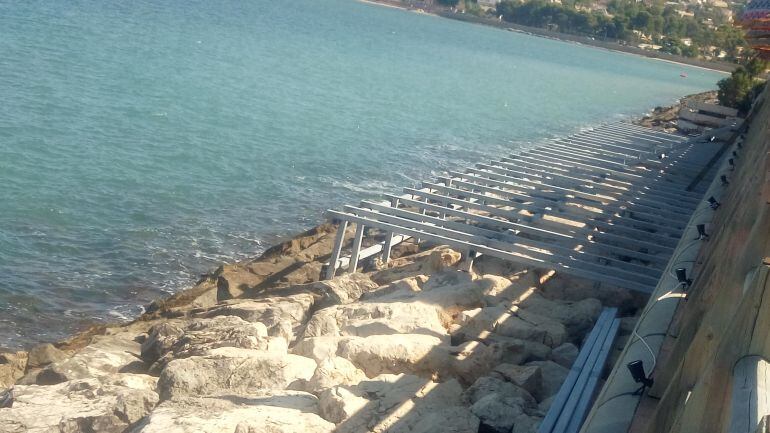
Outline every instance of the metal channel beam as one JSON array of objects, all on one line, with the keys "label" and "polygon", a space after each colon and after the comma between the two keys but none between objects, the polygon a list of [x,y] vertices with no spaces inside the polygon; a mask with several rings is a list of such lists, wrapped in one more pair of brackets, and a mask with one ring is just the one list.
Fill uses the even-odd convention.
[{"label": "metal channel beam", "polygon": [[[444,192],[457,193],[481,191],[510,199],[509,206],[513,206],[528,210],[536,213],[545,214],[558,211],[563,214],[585,218],[599,218],[602,213],[612,219],[617,219],[622,223],[644,229],[654,233],[668,233],[674,235],[680,234],[683,227],[681,220],[675,221],[653,217],[654,221],[644,220],[634,215],[635,211],[628,210],[622,214],[615,214],[612,209],[598,213],[591,210],[577,207],[575,201],[567,200],[546,202],[532,198],[527,200],[525,195],[518,193],[496,188],[487,187],[479,184],[452,179],[453,187],[424,182],[421,184],[426,187]],[[461,190],[458,186],[466,188],[466,190]],[[661,224],[666,224],[662,228]]]},{"label": "metal channel beam", "polygon": [[535,211],[541,214],[547,214],[566,219],[581,221],[589,225],[597,228],[614,232],[630,234],[643,238],[663,243],[663,245],[674,246],[678,239],[679,235],[672,233],[671,235],[661,234],[633,227],[633,220],[618,218],[619,221],[608,222],[601,220],[596,216],[591,218],[587,215],[576,215],[554,210],[547,211],[543,209],[539,209],[523,205],[513,206],[516,204],[508,200],[492,197],[486,195],[435,184],[431,184],[424,187],[439,191],[447,195],[453,194],[457,196],[471,198],[479,200],[483,203],[514,207],[522,210]]},{"label": "metal channel beam", "polygon": [[[649,267],[632,263],[601,255],[593,254],[584,250],[577,250],[552,243],[541,242],[516,236],[510,232],[502,232],[464,223],[431,216],[425,214],[364,201],[359,208],[346,205],[345,210],[355,214],[379,219],[388,222],[394,221],[385,219],[385,215],[410,220],[420,224],[426,223],[432,226],[453,230],[488,239],[481,242],[504,250],[511,245],[529,250],[536,249],[546,251],[554,257],[567,258],[581,262],[585,262],[588,267],[603,263],[624,271],[659,278],[662,271],[662,268]],[[369,208],[382,216],[363,212],[361,208]],[[497,241],[501,241],[506,245],[497,245]]]},{"label": "metal channel beam", "polygon": [[[593,238],[589,240],[589,235],[596,236],[596,232],[586,230],[570,234],[566,234],[555,230],[547,230],[531,225],[519,223],[517,218],[512,221],[508,219],[503,220],[464,211],[446,205],[432,204],[427,202],[400,197],[398,201],[406,207],[419,209],[476,222],[486,227],[494,227],[500,230],[509,230],[533,240],[545,242],[553,242],[566,246],[585,245],[587,251],[600,250],[613,254],[619,258],[631,258],[646,262],[653,263],[655,267],[663,266],[667,263],[669,254],[664,257],[637,251],[604,243],[602,239]],[[490,215],[495,215],[498,209],[490,206],[478,205],[473,207],[478,210],[488,210]],[[639,247],[632,239],[622,238],[632,247]],[[502,218],[509,218],[508,214]],[[514,214],[513,218],[518,216]]]},{"label": "metal channel beam", "polygon": [[606,268],[599,272],[595,272],[572,266],[568,263],[549,262],[545,260],[532,257],[526,254],[515,253],[476,243],[459,240],[444,235],[440,235],[417,229],[408,228],[351,214],[331,210],[326,212],[328,217],[358,223],[388,231],[434,241],[464,251],[472,250],[480,253],[523,264],[541,268],[552,269],[586,279],[603,282],[647,293],[652,293],[653,286],[643,283],[648,278],[636,279],[625,279],[606,272]]},{"label": "metal channel beam", "polygon": [[[642,248],[655,254],[670,255],[676,242],[670,238],[663,238],[658,236],[648,237],[649,233],[630,229],[625,230],[600,222],[586,222],[587,228],[582,228],[554,223],[555,229],[542,229],[540,223],[529,217],[526,224],[537,230],[549,231],[568,234],[572,236],[591,236],[601,242],[605,240],[616,242],[621,244],[628,249],[637,248]],[[404,192],[414,197],[420,197],[440,203],[446,206],[452,205],[464,208],[477,210],[512,221],[517,221],[523,219],[521,214],[481,203],[475,199],[462,199],[405,187]],[[626,233],[622,235],[615,234],[605,231],[595,231],[601,230],[614,229]]]}]

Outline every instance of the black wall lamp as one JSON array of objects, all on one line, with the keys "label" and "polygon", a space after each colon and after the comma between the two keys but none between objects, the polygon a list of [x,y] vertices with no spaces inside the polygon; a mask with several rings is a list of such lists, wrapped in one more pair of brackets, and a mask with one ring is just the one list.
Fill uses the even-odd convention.
[{"label": "black wall lamp", "polygon": [[645,374],[643,362],[642,360],[636,360],[628,363],[627,367],[632,377],[636,383],[640,383],[643,385],[633,394],[641,394],[645,388],[653,386],[654,381]]},{"label": "black wall lamp", "polygon": [[707,200],[711,208],[714,210],[718,209],[721,205],[712,195],[708,200]]}]

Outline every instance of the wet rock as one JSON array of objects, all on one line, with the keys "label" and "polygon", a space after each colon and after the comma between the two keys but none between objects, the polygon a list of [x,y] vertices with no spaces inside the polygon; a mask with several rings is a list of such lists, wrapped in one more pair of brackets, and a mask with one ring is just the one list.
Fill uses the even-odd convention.
[{"label": "wet rock", "polygon": [[56,362],[59,362],[67,358],[67,354],[49,343],[46,344],[39,345],[29,350],[28,367],[31,368],[40,368]]},{"label": "wet rock", "polygon": [[74,380],[104,376],[126,371],[132,371],[137,370],[136,365],[144,365],[140,357],[141,347],[138,342],[115,336],[99,336],[94,338],[93,342],[67,359],[53,363],[44,368],[37,376],[37,383],[41,385],[49,385]]},{"label": "wet rock", "polygon": [[440,319],[440,312],[435,306],[414,302],[385,302],[381,303],[365,302],[348,305],[334,306],[317,311],[309,321],[304,332],[304,337],[337,336],[358,336],[365,337],[375,335],[386,335],[403,333],[442,336],[447,334]]},{"label": "wet rock", "polygon": [[365,372],[367,376],[371,377],[385,373],[402,373],[431,374],[435,366],[426,360],[431,351],[442,343],[439,338],[420,334],[401,334],[383,336],[379,335],[362,338],[352,338],[339,343],[338,355],[348,360]]},{"label": "wet rock", "polygon": [[535,396],[540,402],[556,394],[569,373],[568,369],[552,361],[533,361],[526,364],[528,366],[537,366],[541,368],[542,374],[542,387],[539,392]]},{"label": "wet rock", "polygon": [[168,363],[161,373],[158,383],[158,391],[162,400],[184,396],[212,395],[219,392],[246,393],[267,389],[285,389],[298,380],[310,380],[316,368],[316,363],[311,359],[295,355],[285,355],[250,349],[225,347],[210,350],[207,355],[174,360]]},{"label": "wet rock", "polygon": [[279,433],[332,432],[336,426],[318,416],[318,401],[315,396],[303,392],[291,391],[264,391],[250,393],[237,396],[227,395],[204,397],[182,397],[161,403],[133,432],[138,433],[181,433],[214,432],[254,433]]},{"label": "wet rock", "polygon": [[542,371],[540,367],[536,366],[524,366],[509,364],[500,364],[494,368],[494,372],[498,374],[505,380],[513,383],[533,395],[537,394],[542,386]]},{"label": "wet rock", "polygon": [[9,409],[0,409],[0,431],[11,433],[22,432],[113,433],[123,432],[131,425],[146,416],[158,402],[158,395],[154,392],[155,382],[154,378],[144,375],[119,374],[86,379],[80,379],[49,386],[17,386],[14,391],[15,399],[13,407]]},{"label": "wet rock", "polygon": [[573,344],[569,343],[565,343],[553,349],[551,353],[551,357],[553,361],[568,369],[571,368],[577,357],[579,353],[579,349]]},{"label": "wet rock", "polygon": [[28,356],[26,352],[20,351],[21,352],[0,353],[0,389],[11,387],[14,383],[24,375],[28,362]]}]

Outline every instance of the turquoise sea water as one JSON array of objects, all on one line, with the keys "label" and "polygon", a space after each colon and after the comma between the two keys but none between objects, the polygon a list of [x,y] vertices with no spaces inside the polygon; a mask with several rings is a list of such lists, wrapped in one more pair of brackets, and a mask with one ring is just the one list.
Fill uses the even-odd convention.
[{"label": "turquoise sea water", "polygon": [[409,185],[426,176],[515,150],[520,144],[569,133],[590,125],[636,115],[690,93],[713,88],[721,74],[346,0],[247,1],[6,1],[0,1],[0,345],[13,347],[61,338],[89,321],[124,319],[140,312],[140,305],[192,284],[198,275],[223,262],[254,256],[279,238],[319,223],[323,210]]}]

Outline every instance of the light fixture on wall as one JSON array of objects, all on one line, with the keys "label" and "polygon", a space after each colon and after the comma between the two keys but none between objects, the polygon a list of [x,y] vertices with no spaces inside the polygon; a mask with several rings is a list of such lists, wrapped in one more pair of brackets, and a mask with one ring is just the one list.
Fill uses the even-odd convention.
[{"label": "light fixture on wall", "polygon": [[707,199],[707,200],[711,208],[714,210],[718,209],[721,205],[721,204],[712,196]]},{"label": "light fixture on wall", "polygon": [[697,240],[708,240],[710,236],[706,233],[705,228],[705,224],[699,224],[695,227],[697,228],[698,236]]},{"label": "light fixture on wall", "polygon": [[729,185],[729,182],[726,175],[721,175],[720,178],[722,185],[725,186]]},{"label": "light fixture on wall", "polygon": [[735,159],[732,158],[728,159],[728,162],[731,170],[735,169],[734,168],[734,160]]},{"label": "light fixture on wall", "polygon": [[679,283],[683,286],[685,290],[690,287],[692,283],[692,279],[688,279],[687,276],[687,272],[685,268],[677,268],[675,271],[676,276]]},{"label": "light fixture on wall", "polygon": [[636,383],[640,383],[643,385],[633,394],[641,394],[645,388],[653,386],[654,381],[646,375],[644,368],[643,361],[641,360],[636,360],[628,363],[627,367],[633,379]]}]

